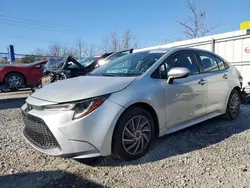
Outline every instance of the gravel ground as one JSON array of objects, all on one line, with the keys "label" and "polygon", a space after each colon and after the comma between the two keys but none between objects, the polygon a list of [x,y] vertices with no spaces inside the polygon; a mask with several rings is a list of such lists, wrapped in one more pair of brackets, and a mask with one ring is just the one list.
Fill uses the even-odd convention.
[{"label": "gravel ground", "polygon": [[228,121],[217,118],[199,124],[156,140],[148,154],[144,157],[138,160],[131,162],[123,162],[110,157],[104,158],[99,158],[95,161],[85,161],[81,163],[71,159],[64,159],[47,156],[38,152],[30,147],[23,139],[22,134],[23,124],[19,108],[24,101],[23,99],[10,101],[0,100],[0,188],[15,187],[33,188],[38,187],[42,188],[63,187],[198,187],[235,187],[237,188],[250,187],[250,122],[250,105],[242,105],[240,117],[234,121]]},{"label": "gravel ground", "polygon": [[[23,91],[9,92],[5,93],[7,92],[0,92],[0,106],[2,101],[5,102],[8,98],[10,100],[14,99],[27,98],[31,93],[31,91],[29,90],[25,90]],[[4,99],[5,101],[3,101]]]}]

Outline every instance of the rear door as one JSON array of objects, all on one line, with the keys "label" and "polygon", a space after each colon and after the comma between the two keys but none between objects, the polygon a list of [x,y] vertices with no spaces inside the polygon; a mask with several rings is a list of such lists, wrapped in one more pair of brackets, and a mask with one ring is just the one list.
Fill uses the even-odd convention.
[{"label": "rear door", "polygon": [[230,88],[228,80],[228,70],[225,66],[225,64],[221,60],[210,53],[201,51],[197,51],[197,58],[199,61],[201,65],[202,69],[202,73],[204,77],[204,80],[208,86],[207,101],[207,111],[208,113],[212,113],[221,112],[224,108]]}]

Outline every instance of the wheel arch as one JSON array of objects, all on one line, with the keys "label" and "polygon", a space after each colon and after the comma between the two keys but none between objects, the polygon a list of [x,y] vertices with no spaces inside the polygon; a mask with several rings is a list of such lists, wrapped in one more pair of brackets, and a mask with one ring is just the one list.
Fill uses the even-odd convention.
[{"label": "wheel arch", "polygon": [[234,90],[238,91],[240,95],[241,92],[241,88],[239,86],[235,86],[232,90],[231,92]]},{"label": "wheel arch", "polygon": [[112,136],[112,147],[111,149],[113,154],[113,152],[114,136],[113,136],[115,132],[115,130],[117,126],[116,126],[123,114],[127,112],[127,111],[133,107],[140,107],[148,111],[151,115],[153,119],[155,128],[155,137],[159,137],[159,123],[158,116],[155,110],[152,106],[147,103],[143,102],[136,102],[136,103],[129,105],[122,113],[118,119],[114,128]]},{"label": "wheel arch", "polygon": [[4,77],[3,78],[5,79],[3,79],[5,82],[6,77],[11,74],[14,73],[22,75],[24,79],[24,84],[26,84],[26,80],[27,81],[25,76],[22,72],[16,71],[11,71],[7,73],[6,73]]}]

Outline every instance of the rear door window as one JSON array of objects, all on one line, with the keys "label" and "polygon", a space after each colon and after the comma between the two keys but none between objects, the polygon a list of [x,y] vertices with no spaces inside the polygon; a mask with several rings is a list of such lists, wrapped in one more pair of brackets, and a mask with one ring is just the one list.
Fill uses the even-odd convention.
[{"label": "rear door window", "polygon": [[215,57],[211,54],[206,52],[198,52],[199,58],[200,56],[201,63],[202,69],[203,67],[204,72],[211,72],[218,71],[220,70],[216,60],[215,61]]},{"label": "rear door window", "polygon": [[229,67],[224,61],[219,58],[215,56],[215,60],[216,60],[220,70],[224,70],[229,68]]}]

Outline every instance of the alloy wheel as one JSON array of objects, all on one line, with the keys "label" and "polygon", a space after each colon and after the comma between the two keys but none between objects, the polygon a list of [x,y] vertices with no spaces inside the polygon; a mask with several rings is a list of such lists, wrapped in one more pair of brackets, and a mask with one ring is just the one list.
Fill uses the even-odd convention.
[{"label": "alloy wheel", "polygon": [[144,150],[147,146],[149,144],[151,137],[151,126],[149,122],[146,117],[142,116],[143,115],[139,115],[131,118],[126,124],[122,134],[122,142],[123,146],[127,153],[128,153],[131,155],[136,155],[144,151]]},{"label": "alloy wheel", "polygon": [[18,76],[11,76],[8,80],[9,86],[14,87],[20,86],[21,84],[21,78]]},{"label": "alloy wheel", "polygon": [[230,112],[233,116],[237,116],[239,112],[240,108],[240,99],[238,95],[236,94],[234,94],[231,99],[230,106]]}]

